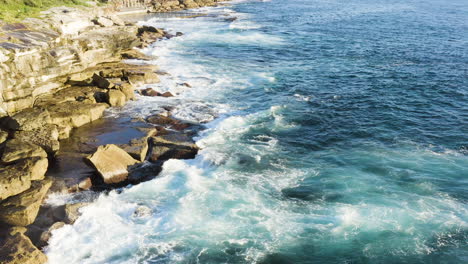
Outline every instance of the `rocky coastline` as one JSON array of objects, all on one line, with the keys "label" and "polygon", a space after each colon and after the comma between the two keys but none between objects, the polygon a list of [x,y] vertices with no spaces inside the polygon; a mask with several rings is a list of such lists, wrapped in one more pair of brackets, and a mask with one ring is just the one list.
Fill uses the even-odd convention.
[{"label": "rocky coastline", "polygon": [[[102,119],[106,109],[123,107],[128,101],[137,100],[136,92],[143,96],[171,97],[175,95],[168,92],[160,93],[151,88],[139,89],[144,85],[159,82],[158,75],[163,74],[153,62],[153,58],[138,51],[156,41],[181,36],[181,32],[171,34],[163,29],[147,26],[139,26],[118,16],[116,9],[105,6],[85,9],[55,8],[46,11],[41,19],[26,19],[22,23],[0,24],[0,123],[0,263],[47,263],[47,258],[41,250],[46,246],[52,230],[74,222],[79,217],[79,209],[87,203],[74,203],[57,206],[42,204],[50,193],[77,193],[88,190],[104,191],[148,180],[159,172],[164,161],[171,159],[193,159],[199,150],[192,138],[199,126],[171,118],[170,107],[166,111],[140,119]],[[153,1],[153,12],[171,11],[218,4],[216,0],[184,0],[180,1]]]}]

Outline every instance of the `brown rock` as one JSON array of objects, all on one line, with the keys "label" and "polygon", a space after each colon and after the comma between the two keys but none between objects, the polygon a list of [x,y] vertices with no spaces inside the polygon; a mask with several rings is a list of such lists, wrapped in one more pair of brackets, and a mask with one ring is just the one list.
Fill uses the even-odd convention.
[{"label": "brown rock", "polygon": [[166,92],[160,95],[163,97],[173,97],[174,95],[170,92]]},{"label": "brown rock", "polygon": [[50,115],[52,123],[57,125],[60,127],[78,127],[96,120],[102,116],[104,112],[108,105],[103,103],[99,103],[95,104],[78,102],[68,102],[52,106],[49,107]]},{"label": "brown rock", "polygon": [[147,130],[146,135],[140,138],[136,138],[131,140],[128,144],[123,144],[119,145],[119,147],[126,151],[129,154],[134,158],[142,162],[146,159],[147,154],[148,150],[148,138],[156,134],[156,129],[152,128]]},{"label": "brown rock", "polygon": [[40,128],[46,125],[51,123],[50,114],[46,109],[42,108],[29,108],[17,113],[9,118],[7,118],[5,123],[5,127],[12,130],[28,130],[28,131]]},{"label": "brown rock", "polygon": [[117,89],[121,91],[125,96],[127,101],[128,100],[135,100],[135,91],[134,87],[131,83],[125,82],[124,82],[117,86]]},{"label": "brown rock", "polygon": [[1,160],[2,162],[6,163],[10,163],[14,161],[26,158],[37,157],[42,157],[46,158],[47,154],[42,148],[34,144],[30,143],[17,139],[13,139],[6,142]]},{"label": "brown rock", "polygon": [[87,160],[89,160],[101,176],[106,184],[118,183],[125,180],[128,175],[128,166],[133,165],[139,161],[134,159],[126,152],[120,148],[112,144],[100,146],[97,150],[93,155],[87,157]]},{"label": "brown rock", "polygon": [[148,160],[152,161],[174,159],[193,159],[197,154],[199,149],[194,143],[192,139],[186,135],[181,133],[172,133],[170,134],[164,135],[151,138],[152,146],[150,159]]},{"label": "brown rock", "polygon": [[6,239],[4,243],[0,249],[0,263],[5,264],[41,264],[47,262],[47,256],[38,249],[33,245],[31,241],[28,237],[21,233],[16,233]]},{"label": "brown rock", "polygon": [[31,184],[31,188],[24,192],[15,196],[10,197],[0,203],[0,221],[15,226],[26,226],[33,223],[39,211],[42,202],[47,192],[52,184],[52,180],[45,180],[43,181],[35,181]]},{"label": "brown rock", "polygon": [[108,91],[107,96],[107,100],[110,106],[124,106],[126,102],[126,97],[124,93],[120,91],[115,89],[112,89]]},{"label": "brown rock", "polygon": [[43,148],[48,154],[53,154],[59,150],[60,144],[58,140],[59,138],[59,132],[56,125],[46,125],[41,128],[30,131],[18,131],[14,133],[14,138],[22,141],[28,143],[35,144]]},{"label": "brown rock", "polygon": [[138,50],[134,49],[130,50],[129,50],[122,53],[121,55],[123,59],[129,59],[146,60],[150,60],[154,58],[150,56],[148,56]]},{"label": "brown rock", "polygon": [[6,141],[8,137],[8,133],[2,130],[0,130],[0,144]]},{"label": "brown rock", "polygon": [[112,83],[107,79],[99,75],[95,74],[94,74],[92,78],[93,78],[93,84],[100,88],[106,89],[110,89],[114,87],[114,84]]},{"label": "brown rock", "polygon": [[148,88],[141,90],[141,94],[145,96],[160,96],[160,93],[156,91],[152,88]]},{"label": "brown rock", "polygon": [[37,158],[24,159],[12,164],[6,166],[0,167],[0,200],[4,199],[11,196],[16,195],[30,188],[32,180],[39,180],[43,179],[48,167],[48,160],[45,158]]}]

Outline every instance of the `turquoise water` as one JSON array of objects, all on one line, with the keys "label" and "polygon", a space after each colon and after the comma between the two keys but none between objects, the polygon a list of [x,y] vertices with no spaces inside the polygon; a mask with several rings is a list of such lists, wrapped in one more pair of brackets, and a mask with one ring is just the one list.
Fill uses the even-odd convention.
[{"label": "turquoise water", "polygon": [[[417,0],[413,1],[381,0],[273,0],[269,1],[236,1],[228,6],[196,10],[206,16],[190,19],[156,17],[142,23],[184,32],[184,36],[157,43],[144,51],[159,56],[155,63],[172,75],[161,77],[162,83],[154,86],[161,91],[169,90],[181,94],[175,99],[142,98],[115,115],[144,116],[167,104],[177,106],[174,115],[180,119],[206,123],[206,128],[196,140],[203,149],[194,161],[167,161],[161,175],[153,180],[100,196],[93,204],[83,209],[83,216],[73,225],[55,231],[47,252],[50,263],[468,263],[468,3],[464,1]],[[49,202],[59,202],[70,197],[55,197]],[[192,89],[178,85],[183,82],[191,83]]]}]

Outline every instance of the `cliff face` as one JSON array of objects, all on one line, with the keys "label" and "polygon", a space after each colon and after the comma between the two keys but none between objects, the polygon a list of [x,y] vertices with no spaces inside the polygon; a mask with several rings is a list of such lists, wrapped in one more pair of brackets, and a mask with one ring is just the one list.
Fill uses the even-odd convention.
[{"label": "cliff face", "polygon": [[10,115],[16,112],[33,106],[36,99],[42,94],[54,92],[62,88],[70,74],[77,73],[102,62],[117,61],[119,51],[131,48],[137,44],[136,27],[127,27],[121,22],[116,19],[117,23],[109,21],[113,24],[120,24],[120,27],[104,28],[92,22],[96,16],[101,15],[97,12],[84,13],[65,8],[57,8],[48,12],[47,19],[42,20],[36,19],[27,19],[24,23],[8,24],[0,25],[0,116]]}]

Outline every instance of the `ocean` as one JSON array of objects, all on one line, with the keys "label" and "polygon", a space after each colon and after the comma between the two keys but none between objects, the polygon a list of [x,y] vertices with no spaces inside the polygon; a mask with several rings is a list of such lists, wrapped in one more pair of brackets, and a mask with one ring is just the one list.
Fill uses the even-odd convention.
[{"label": "ocean", "polygon": [[[160,175],[153,180],[98,195],[92,204],[82,209],[83,214],[75,223],[54,231],[46,252],[51,264],[130,263],[446,263],[468,263],[468,2],[464,0],[248,0],[230,2],[226,5],[193,10],[198,16],[188,18],[154,15],[138,23],[160,27],[172,32],[184,32],[183,36],[157,42],[142,51],[159,57],[154,62],[171,75],[161,75],[161,83],[151,86],[162,92],[169,91],[180,95],[172,98],[141,97],[120,110],[108,112],[108,116],[145,116],[168,104],[174,107],[173,115],[179,119],[203,124],[204,128],[195,138],[202,149],[194,160],[171,160],[166,162]],[[49,203],[56,203],[73,197],[56,196],[49,199]]]}]

